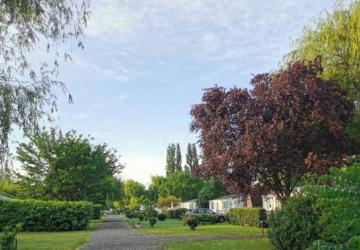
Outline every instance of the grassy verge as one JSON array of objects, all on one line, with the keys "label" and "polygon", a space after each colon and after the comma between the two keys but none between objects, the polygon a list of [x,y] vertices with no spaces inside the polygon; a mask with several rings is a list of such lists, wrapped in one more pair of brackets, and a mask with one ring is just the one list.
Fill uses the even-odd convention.
[{"label": "grassy verge", "polygon": [[233,240],[227,240],[205,241],[194,241],[186,242],[170,243],[166,245],[166,250],[189,250],[193,249],[200,250],[274,250],[268,239],[264,238],[265,239],[255,239]]},{"label": "grassy verge", "polygon": [[261,237],[262,233],[260,228],[252,227],[248,227],[228,224],[226,223],[222,224],[206,225],[199,225],[195,231],[190,230],[188,226],[184,226],[180,220],[173,219],[169,219],[164,221],[158,221],[156,225],[152,229],[147,221],[140,222],[138,223],[142,223],[142,227],[137,229],[137,231],[144,233],[156,235],[180,235],[184,236],[205,235],[215,235],[221,238],[221,235],[228,236],[245,236],[250,238],[255,237]]},{"label": "grassy verge", "polygon": [[18,234],[18,250],[34,250],[32,249],[41,250],[50,250],[48,249],[57,250],[74,250],[88,241],[93,236],[93,232],[96,227],[103,219],[98,220],[92,220],[90,224],[89,229],[81,231],[59,232],[23,232]]}]

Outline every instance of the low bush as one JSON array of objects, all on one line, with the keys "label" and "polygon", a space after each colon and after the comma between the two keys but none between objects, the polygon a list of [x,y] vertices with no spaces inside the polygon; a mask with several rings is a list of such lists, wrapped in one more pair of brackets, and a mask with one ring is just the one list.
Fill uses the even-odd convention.
[{"label": "low bush", "polygon": [[165,221],[167,217],[166,214],[162,213],[160,213],[159,215],[158,213],[158,217],[159,221]]},{"label": "low bush", "polygon": [[17,248],[17,233],[20,231],[21,227],[19,224],[14,227],[12,226],[7,226],[3,228],[2,229],[3,232],[4,233],[0,234],[0,250],[16,250]]},{"label": "low bush", "polygon": [[13,227],[17,224],[21,224],[24,231],[69,231],[86,229],[90,221],[93,210],[93,204],[86,202],[70,202],[50,201],[28,200],[12,200],[10,201],[0,201],[0,228],[4,228],[4,226],[8,225]]},{"label": "low bush", "polygon": [[195,230],[195,228],[199,225],[199,221],[197,217],[193,216],[184,216],[183,219],[183,223],[189,226],[191,230]]},{"label": "low bush", "polygon": [[300,196],[290,198],[283,206],[282,209],[271,213],[268,220],[269,226],[269,230],[268,235],[270,240],[275,247],[280,250],[292,249],[297,250],[307,249],[311,242],[319,237],[318,228],[318,220],[319,218],[314,208],[315,201],[313,198]]},{"label": "low bush", "polygon": [[179,208],[177,209],[168,209],[163,211],[163,213],[168,217],[166,218],[173,219],[181,219],[181,217],[189,210],[185,208]]},{"label": "low bush", "polygon": [[157,218],[155,217],[150,217],[149,219],[149,223],[152,228],[157,222]]},{"label": "low bush", "polygon": [[101,217],[102,205],[100,204],[94,204],[93,207],[92,219],[100,219]]},{"label": "low bush", "polygon": [[240,225],[245,226],[253,226],[260,227],[261,225],[261,221],[265,222],[266,220],[266,213],[265,209],[259,208],[233,208],[229,210],[228,214],[229,222],[232,224]]}]

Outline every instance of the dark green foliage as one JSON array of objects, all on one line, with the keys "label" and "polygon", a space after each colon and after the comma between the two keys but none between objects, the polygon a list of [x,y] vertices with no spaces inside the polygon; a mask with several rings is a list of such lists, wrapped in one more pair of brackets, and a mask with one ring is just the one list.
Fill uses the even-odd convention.
[{"label": "dark green foliage", "polygon": [[19,224],[15,226],[7,226],[2,229],[3,234],[0,234],[0,250],[16,250],[17,248],[17,233],[20,231],[21,227]]},{"label": "dark green foliage", "polygon": [[218,217],[216,215],[208,213],[202,213],[204,214],[194,215],[192,216],[195,217],[196,217],[200,223],[208,223],[213,224],[217,223],[218,219]]},{"label": "dark green foliage", "polygon": [[147,208],[144,212],[145,216],[148,218],[153,217],[157,217],[157,213],[156,210],[155,210],[152,208]]},{"label": "dark green foliage", "polygon": [[203,187],[202,188],[198,193],[198,194],[197,198],[201,208],[202,207],[208,208],[209,204],[209,200],[227,194],[227,192],[225,188],[220,182],[214,180],[210,180],[208,181],[204,181]]},{"label": "dark green foliage", "polygon": [[86,229],[90,221],[93,210],[93,204],[86,202],[70,202],[50,201],[28,200],[16,200],[12,201],[0,201],[0,229],[7,225],[14,226],[17,224],[21,224],[24,231],[69,231]]},{"label": "dark green foliage", "polygon": [[125,214],[126,217],[130,219],[135,217],[135,216],[134,212],[130,211],[127,211]]},{"label": "dark green foliage", "polygon": [[159,215],[157,216],[160,222],[161,221],[165,221],[167,217],[166,214],[162,213],[159,213],[161,214],[157,214]]},{"label": "dark green foliage", "polygon": [[318,221],[319,217],[314,208],[315,199],[313,198],[301,196],[291,198],[283,205],[282,209],[273,212],[269,217],[268,221],[270,229],[268,235],[270,240],[275,247],[280,250],[285,250],[289,249],[300,250],[305,249],[309,246],[311,242],[319,237]]},{"label": "dark green foliage", "polygon": [[229,210],[228,214],[230,223],[233,224],[245,226],[251,226],[260,227],[261,225],[261,221],[266,221],[266,212],[264,209],[260,208],[233,208]]},{"label": "dark green foliage", "polygon": [[102,205],[100,204],[94,204],[93,207],[92,219],[100,219],[101,217]]},{"label": "dark green foliage", "polygon": [[145,217],[144,216],[143,214],[140,214],[136,217],[140,220],[138,221],[143,221]]},{"label": "dark green foliage", "polygon": [[150,217],[149,219],[149,223],[152,228],[157,222],[157,218],[155,217]]},{"label": "dark green foliage", "polygon": [[199,221],[197,217],[191,216],[184,216],[183,218],[183,222],[190,227],[191,230],[195,230],[195,228],[199,225]]},{"label": "dark green foliage", "polygon": [[185,208],[180,208],[178,209],[168,209],[163,211],[163,213],[168,217],[166,218],[173,219],[179,219],[189,210]]},{"label": "dark green foliage", "polygon": [[318,185],[314,185],[305,190],[316,196],[316,209],[321,212],[319,222],[321,229],[319,240],[313,243],[311,249],[347,249],[345,250],[359,249],[360,223],[360,165],[359,163],[355,163],[354,165],[340,169],[334,168],[330,170],[330,174],[321,178],[321,183]]},{"label": "dark green foliage", "polygon": [[106,144],[93,144],[93,139],[76,133],[76,131],[70,131],[66,133],[52,129],[49,131],[43,131],[36,136],[29,136],[29,143],[21,143],[17,150],[18,155],[17,158],[21,163],[24,174],[19,175],[23,189],[27,191],[28,197],[45,200],[90,201],[96,204],[101,204],[106,205],[107,198],[120,198],[119,193],[121,186],[116,184],[120,184],[114,175],[120,173],[123,167],[118,161],[118,156],[115,150],[109,149]]}]

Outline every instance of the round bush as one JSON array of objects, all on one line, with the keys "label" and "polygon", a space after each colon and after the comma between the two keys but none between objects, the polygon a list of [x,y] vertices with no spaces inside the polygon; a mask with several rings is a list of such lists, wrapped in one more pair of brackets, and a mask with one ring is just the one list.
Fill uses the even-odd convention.
[{"label": "round bush", "polygon": [[198,226],[199,222],[197,218],[195,217],[185,217],[185,223],[189,226],[191,230],[196,230],[194,229]]},{"label": "round bush", "polygon": [[152,228],[157,222],[157,218],[155,217],[150,217],[149,219],[149,223]]},{"label": "round bush", "polygon": [[319,217],[314,208],[314,204],[315,200],[313,198],[301,196],[297,196],[289,199],[281,209],[274,212],[269,216],[269,230],[268,235],[270,240],[275,247],[280,250],[290,249],[297,250],[302,250],[308,248],[312,241],[318,238],[319,231],[318,222]]},{"label": "round bush", "polygon": [[159,216],[158,217],[159,221],[165,221],[167,217],[165,214],[161,213],[157,215]]}]

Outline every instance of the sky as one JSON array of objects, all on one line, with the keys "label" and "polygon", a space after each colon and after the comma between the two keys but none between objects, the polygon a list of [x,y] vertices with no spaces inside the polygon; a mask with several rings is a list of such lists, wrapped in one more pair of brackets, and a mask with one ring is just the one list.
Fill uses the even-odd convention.
[{"label": "sky", "polygon": [[121,177],[149,184],[151,176],[165,174],[165,161],[167,145],[171,143],[181,143],[184,164],[186,145],[197,141],[197,135],[190,132],[189,127],[191,120],[190,112],[192,105],[201,102],[203,89],[217,85],[227,87],[250,87],[249,82],[253,75],[278,69],[283,56],[291,50],[291,42],[301,35],[304,26],[334,6],[334,0],[172,0],[92,0],[90,20],[84,39],[85,49],[72,49],[72,62],[61,66],[60,79],[65,82],[74,99],[74,104],[69,104],[65,95],[58,95],[58,118],[53,124],[64,131],[75,129],[80,133],[92,135],[98,143],[106,142],[111,147],[117,149],[125,166]]}]

